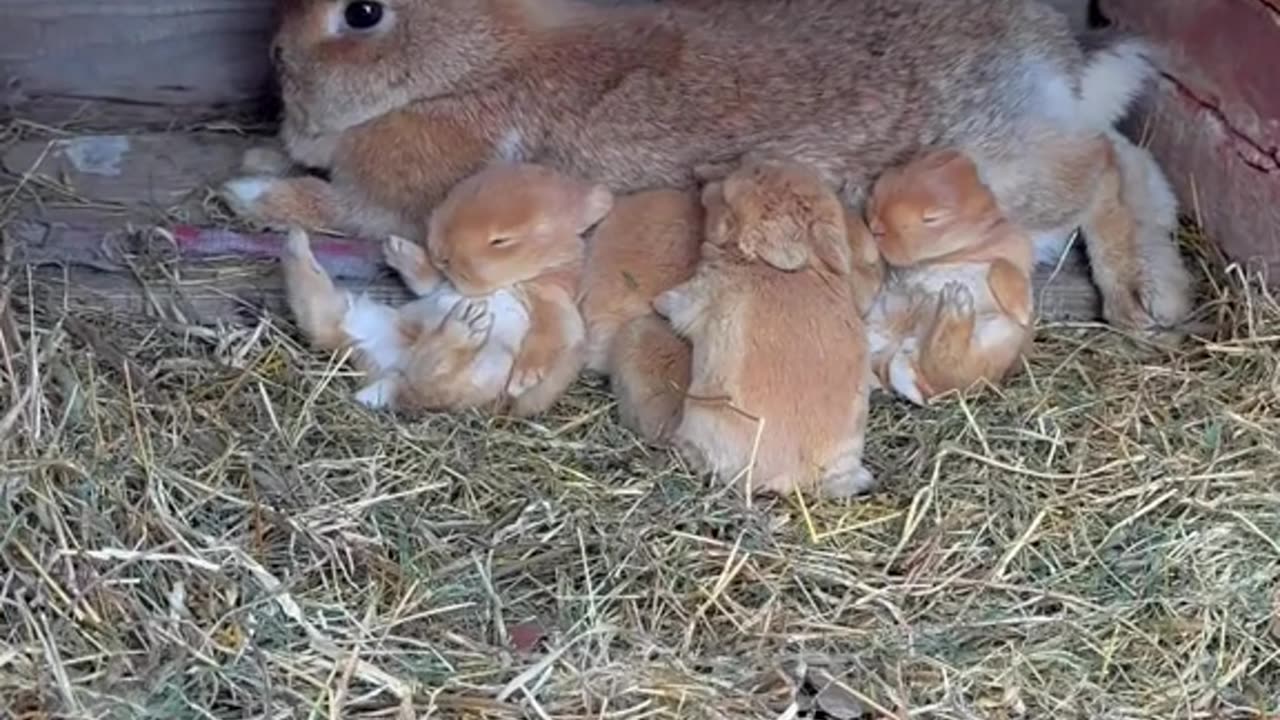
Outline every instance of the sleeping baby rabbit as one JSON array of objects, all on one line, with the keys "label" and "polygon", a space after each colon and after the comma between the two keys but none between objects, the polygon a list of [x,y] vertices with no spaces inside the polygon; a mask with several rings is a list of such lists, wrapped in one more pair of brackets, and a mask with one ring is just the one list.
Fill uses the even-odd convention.
[{"label": "sleeping baby rabbit", "polygon": [[698,262],[703,233],[703,211],[697,192],[688,190],[656,189],[616,197],[612,211],[594,230],[587,244],[587,257],[579,292],[579,306],[586,325],[588,369],[608,375],[623,424],[650,442],[664,444],[675,427],[688,383],[690,348],[652,308],[655,297],[691,278]]},{"label": "sleeping baby rabbit", "polygon": [[872,489],[875,479],[862,463],[870,374],[866,334],[849,279],[851,260],[844,210],[838,198],[809,166],[762,156],[751,157],[722,181],[705,186],[706,230],[702,259],[692,280],[660,295],[654,306],[692,345],[691,383],[673,442],[691,461],[725,480],[746,477],[749,490],[785,494],[797,490],[817,490],[828,496],[848,496]]},{"label": "sleeping baby rabbit", "polygon": [[352,347],[359,366],[373,377],[357,398],[369,406],[449,410],[488,405],[508,405],[517,416],[536,414],[548,408],[573,382],[584,362],[584,329],[574,301],[583,255],[581,235],[609,212],[613,197],[606,188],[574,179],[537,165],[494,165],[459,183],[430,217],[426,249],[394,235],[385,245],[386,259],[418,299],[397,309],[338,290],[315,260],[304,231],[293,230],[283,259],[287,292],[293,313],[312,344],[324,349]]},{"label": "sleeping baby rabbit", "polygon": [[901,167],[885,172],[875,185],[867,206],[868,225],[889,272],[867,318],[874,368],[882,384],[918,405],[943,392],[966,389],[978,381],[997,383],[1015,367],[1032,338],[1032,286],[1033,248],[1030,236],[1005,218],[969,156],[951,149],[931,151]]}]

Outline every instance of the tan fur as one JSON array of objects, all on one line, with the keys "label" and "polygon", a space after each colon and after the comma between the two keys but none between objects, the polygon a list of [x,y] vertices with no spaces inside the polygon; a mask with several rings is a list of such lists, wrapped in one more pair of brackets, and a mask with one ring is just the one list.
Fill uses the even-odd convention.
[{"label": "tan fur", "polygon": [[[764,149],[812,164],[857,209],[876,174],[934,142],[970,151],[1005,213],[1053,252],[1081,224],[1097,226],[1086,238],[1110,320],[1127,328],[1174,324],[1190,302],[1184,268],[1168,233],[1175,217],[1172,205],[1142,200],[1142,188],[1165,183],[1159,168],[1111,131],[1110,124],[1153,73],[1142,43],[1125,39],[1084,49],[1063,16],[1039,0],[701,0],[606,7],[570,0],[385,0],[388,22],[368,31],[340,27],[343,3],[326,0],[286,1],[274,47],[286,109],[280,137],[297,164],[329,169],[336,193],[308,180],[268,172],[227,184],[227,195],[241,213],[271,225],[303,224],[357,234],[409,233],[454,183],[496,159],[537,160],[625,193],[662,186],[688,187],[700,167],[714,180],[751,149]],[[1103,193],[1096,184],[1105,162],[1080,148],[1101,138],[1120,150],[1124,193]],[[1117,203],[1134,216],[1136,231],[1127,233],[1106,206]],[[1133,62],[1106,65],[1117,53],[1130,55]]]},{"label": "tan fur", "polygon": [[587,368],[609,375],[624,424],[651,442],[665,442],[676,421],[687,383],[689,356],[688,345],[654,314],[652,303],[659,294],[690,279],[698,262],[702,237],[702,207],[696,192],[675,190],[651,190],[616,198],[613,210],[593,232],[587,246],[587,259],[579,291],[579,304],[587,331]]},{"label": "tan fur", "polygon": [[838,199],[811,168],[797,163],[756,157],[703,193],[707,226],[702,259],[692,280],[660,295],[654,306],[693,347],[688,396],[672,440],[692,461],[724,480],[749,480],[752,491],[786,494],[798,489],[842,497],[871,489],[873,477],[862,465],[869,375],[865,330],[853,299],[845,213]]},{"label": "tan fur", "polygon": [[669,444],[680,422],[690,382],[692,351],[688,342],[675,333],[666,320],[651,312],[631,319],[619,328],[610,350],[608,361],[611,385],[623,424],[648,441],[657,444]]},{"label": "tan fur", "polygon": [[[430,217],[426,249],[394,236],[386,245],[386,259],[420,300],[395,310],[374,308],[359,317],[352,316],[353,298],[335,289],[302,241],[292,241],[284,262],[291,306],[305,334],[318,346],[331,349],[355,345],[358,358],[378,354],[364,349],[373,343],[398,358],[394,365],[363,360],[360,365],[395,391],[378,403],[403,408],[456,409],[486,405],[507,408],[516,416],[531,415],[547,410],[574,381],[584,362],[585,333],[575,300],[583,259],[581,235],[607,215],[613,200],[608,190],[534,165],[503,165],[492,166],[460,183]],[[359,318],[383,312],[393,314],[401,341],[387,350],[388,341],[362,341],[360,328],[371,324]]]},{"label": "tan fur", "polygon": [[1031,271],[1033,266],[1031,238],[1004,217],[969,156],[951,149],[928,152],[902,167],[887,171],[877,183],[867,207],[870,227],[882,256],[890,266],[889,276],[868,318],[872,340],[873,366],[881,384],[920,404],[941,393],[965,389],[980,381],[998,383],[1013,369],[1033,336]]},{"label": "tan fur", "polygon": [[847,209],[845,217],[850,251],[851,265],[850,278],[855,305],[861,315],[865,317],[870,311],[883,286],[885,275],[885,265],[874,237],[861,214]]}]

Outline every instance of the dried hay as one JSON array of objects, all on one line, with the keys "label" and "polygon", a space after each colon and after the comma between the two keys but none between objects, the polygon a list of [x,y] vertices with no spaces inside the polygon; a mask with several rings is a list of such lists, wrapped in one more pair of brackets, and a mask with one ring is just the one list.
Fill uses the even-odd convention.
[{"label": "dried hay", "polygon": [[[1280,306],[1255,279],[1206,261],[1205,315],[1219,330],[1170,352],[1098,327],[1045,327],[1026,371],[1005,389],[949,399],[925,410],[883,400],[874,408],[868,455],[885,488],[869,499],[844,505],[793,500],[751,506],[691,475],[669,454],[645,448],[617,425],[603,384],[587,380],[553,412],[535,422],[438,415],[400,421],[352,405],[353,381],[336,361],[302,349],[283,320],[251,327],[182,327],[53,301],[18,268],[12,268],[12,330],[0,348],[0,703],[13,717],[350,718],[794,718],[798,717],[1087,718],[1264,717],[1280,708]],[[17,191],[0,190],[8,216]]]}]

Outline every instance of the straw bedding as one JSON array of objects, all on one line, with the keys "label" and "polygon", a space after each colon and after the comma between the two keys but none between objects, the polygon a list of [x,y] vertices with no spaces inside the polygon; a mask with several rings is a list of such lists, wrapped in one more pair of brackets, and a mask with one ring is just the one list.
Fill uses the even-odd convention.
[{"label": "straw bedding", "polygon": [[[17,718],[803,718],[1081,718],[1268,717],[1280,709],[1280,303],[1243,269],[1222,267],[1193,230],[1183,238],[1205,277],[1203,315],[1216,329],[1175,349],[1156,347],[1101,326],[1044,326],[1024,372],[1003,388],[947,398],[924,410],[883,398],[874,406],[867,458],[884,487],[869,499],[843,504],[788,499],[752,504],[687,472],[672,454],[644,447],[618,425],[604,383],[588,378],[552,412],[528,423],[469,414],[400,418],[364,411],[349,400],[356,383],[337,359],[307,351],[285,317],[243,325],[193,327],[61,303],[55,287],[6,265],[8,335],[0,351],[0,707]],[[8,178],[0,189],[1,223],[45,191]]]}]

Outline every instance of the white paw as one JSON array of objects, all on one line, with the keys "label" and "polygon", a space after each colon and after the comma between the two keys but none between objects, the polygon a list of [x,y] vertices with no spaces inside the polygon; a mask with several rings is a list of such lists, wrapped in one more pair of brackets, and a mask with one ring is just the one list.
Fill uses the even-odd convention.
[{"label": "white paw", "polygon": [[850,472],[825,478],[822,485],[822,492],[825,497],[836,499],[849,498],[868,493],[875,489],[877,482],[876,477],[864,466],[860,465]]},{"label": "white paw", "polygon": [[238,212],[245,212],[253,209],[271,188],[275,178],[259,176],[251,176],[234,179],[226,182],[222,186],[222,195],[231,207]]},{"label": "white paw", "polygon": [[393,400],[395,391],[394,381],[390,378],[383,378],[372,383],[363,388],[355,394],[356,401],[369,409],[378,410],[389,408]]},{"label": "white paw", "polygon": [[298,227],[290,227],[282,251],[282,260],[288,265],[292,265],[293,270],[304,269],[312,274],[328,276],[313,253],[311,247],[308,232]]},{"label": "white paw", "polygon": [[289,256],[297,258],[309,258],[313,256],[308,233],[304,229],[297,227],[291,227],[288,232],[284,247],[285,253]]},{"label": "white paw", "polygon": [[659,294],[651,304],[657,314],[666,319],[677,332],[682,332],[686,330],[694,323],[696,311],[694,298],[685,284]]},{"label": "white paw", "polygon": [[512,397],[517,398],[522,396],[539,384],[546,375],[541,369],[536,370],[527,370],[514,372],[507,386],[507,394]]},{"label": "white paw", "polygon": [[241,167],[243,172],[253,175],[281,177],[288,173],[292,168],[292,163],[284,153],[274,148],[264,147],[256,147],[246,150],[242,158]]},{"label": "white paw", "polygon": [[922,406],[926,404],[917,379],[914,357],[914,353],[903,351],[896,354],[891,360],[889,366],[889,384],[896,393],[913,403]]},{"label": "white paw", "polygon": [[424,250],[419,245],[399,236],[391,235],[383,244],[383,252],[384,258],[388,265],[398,270],[403,269],[413,269],[418,264],[427,260]]}]

